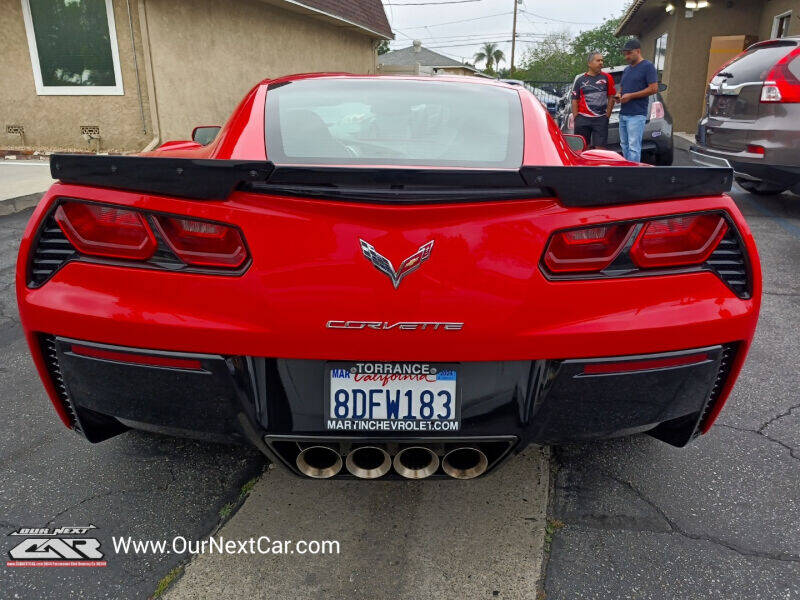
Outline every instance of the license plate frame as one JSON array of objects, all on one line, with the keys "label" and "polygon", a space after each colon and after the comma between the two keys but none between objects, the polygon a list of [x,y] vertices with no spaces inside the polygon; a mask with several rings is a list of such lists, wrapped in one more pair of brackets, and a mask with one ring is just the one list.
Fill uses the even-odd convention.
[{"label": "license plate frame", "polygon": [[[323,430],[343,433],[350,432],[356,433],[435,434],[458,433],[461,429],[462,393],[460,364],[417,361],[331,361],[326,363],[324,371],[324,392],[322,404]],[[421,419],[418,414],[415,419],[402,419],[403,414],[407,412],[406,407],[401,406],[398,417],[393,419],[388,418],[372,419],[338,418],[331,413],[334,402],[332,391],[332,372],[336,369],[345,370],[352,375],[374,375],[370,373],[353,373],[351,369],[360,365],[391,365],[407,365],[431,368],[436,370],[432,375],[442,376],[448,372],[453,372],[454,389],[452,395],[452,419]],[[414,407],[418,411],[421,406],[421,398],[417,397],[413,401]],[[387,389],[380,381],[364,382]],[[404,395],[400,402],[404,404],[409,400]],[[389,382],[390,387],[395,384],[404,382]],[[447,423],[447,425],[431,425],[434,423]],[[444,384],[445,380],[439,381],[437,376],[437,383]],[[434,407],[434,417],[438,409]]]}]

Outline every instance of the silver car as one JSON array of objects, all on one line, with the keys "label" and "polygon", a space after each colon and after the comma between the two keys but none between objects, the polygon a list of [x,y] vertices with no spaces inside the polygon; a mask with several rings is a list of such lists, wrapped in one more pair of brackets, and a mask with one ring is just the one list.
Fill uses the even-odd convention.
[{"label": "silver car", "polygon": [[706,100],[706,115],[698,122],[697,145],[692,147],[693,162],[700,165],[719,165],[727,162],[733,167],[737,183],[746,190],[758,194],[777,194],[789,189],[800,195],[800,37],[789,37],[756,43],[723,67],[710,82]]}]

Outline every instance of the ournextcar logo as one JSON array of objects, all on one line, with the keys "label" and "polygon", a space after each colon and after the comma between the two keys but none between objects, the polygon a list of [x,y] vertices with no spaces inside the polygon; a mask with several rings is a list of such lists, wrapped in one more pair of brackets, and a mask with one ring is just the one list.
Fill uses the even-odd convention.
[{"label": "ournextcar logo", "polygon": [[37,528],[23,527],[9,534],[9,536],[26,536],[9,551],[10,560],[5,565],[9,567],[42,567],[89,566],[93,567],[106,566],[103,554],[100,550],[100,540],[90,537],[73,537],[87,534],[91,530],[96,529],[95,525],[51,528]]},{"label": "ournextcar logo", "polygon": [[395,329],[404,330],[434,330],[455,331],[460,330],[464,327],[464,322],[388,322],[384,321],[378,322],[373,321],[341,320],[331,320],[326,323],[326,328],[333,329],[340,329],[361,330],[365,329],[382,330],[391,330]]}]

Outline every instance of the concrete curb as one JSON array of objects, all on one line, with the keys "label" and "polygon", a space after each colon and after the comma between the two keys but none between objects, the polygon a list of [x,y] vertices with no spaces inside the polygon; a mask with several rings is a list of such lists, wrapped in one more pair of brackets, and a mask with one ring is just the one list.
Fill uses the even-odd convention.
[{"label": "concrete curb", "polygon": [[10,198],[0,200],[0,216],[11,215],[29,208],[36,206],[44,194],[44,192],[40,192],[36,193]]}]

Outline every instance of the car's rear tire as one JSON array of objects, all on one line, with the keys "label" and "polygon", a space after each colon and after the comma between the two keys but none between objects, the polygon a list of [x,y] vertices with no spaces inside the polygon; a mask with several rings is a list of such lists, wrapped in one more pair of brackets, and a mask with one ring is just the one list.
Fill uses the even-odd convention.
[{"label": "car's rear tire", "polygon": [[658,166],[668,166],[673,164],[674,158],[674,147],[669,147],[669,148],[660,152],[655,154],[654,164]]},{"label": "car's rear tire", "polygon": [[737,177],[735,180],[738,185],[748,192],[758,195],[777,195],[787,190],[787,187],[762,181],[756,181]]}]

